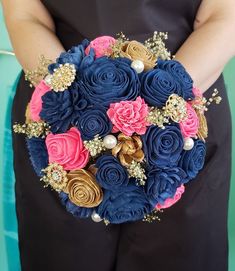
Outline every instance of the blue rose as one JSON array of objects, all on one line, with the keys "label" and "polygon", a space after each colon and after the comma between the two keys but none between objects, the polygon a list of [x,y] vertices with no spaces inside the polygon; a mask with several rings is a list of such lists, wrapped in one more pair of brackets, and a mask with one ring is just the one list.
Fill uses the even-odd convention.
[{"label": "blue rose", "polygon": [[94,208],[90,208],[80,207],[72,203],[69,199],[68,194],[62,192],[58,194],[60,195],[59,196],[63,205],[65,205],[67,211],[73,214],[75,217],[80,218],[86,218],[90,217],[94,210],[95,210]]},{"label": "blue rose", "polygon": [[49,162],[48,161],[48,154],[45,142],[45,140],[41,138],[31,137],[33,138],[27,138],[26,141],[27,146],[29,153],[31,162],[34,169],[36,173],[39,177],[42,177],[43,176],[43,172],[41,170],[47,167]]},{"label": "blue rose", "polygon": [[51,127],[51,131],[54,133],[61,133],[66,132],[69,128],[74,119],[81,115],[83,111],[87,108],[88,104],[87,100],[86,100],[82,94],[78,89],[76,84],[76,87],[72,89],[61,92],[57,92],[51,91],[48,92],[42,96],[42,109],[40,115],[40,117],[48,123]]},{"label": "blue rose", "polygon": [[206,152],[206,146],[204,142],[200,140],[196,140],[194,143],[194,146],[192,150],[187,151],[183,151],[182,157],[181,158],[179,162],[179,166],[186,172],[187,176],[187,181],[191,180],[191,179],[195,178],[199,171],[203,168],[205,160]]},{"label": "blue rose", "polygon": [[175,194],[177,189],[184,181],[186,177],[186,173],[180,168],[178,167],[170,168],[166,168],[162,169],[155,167],[150,170],[147,175],[148,179],[146,183],[146,188],[145,186],[147,196],[152,206],[155,207],[157,203],[163,204],[166,199],[168,198],[172,198]]},{"label": "blue rose", "polygon": [[103,218],[108,220],[109,222],[114,224],[118,224],[131,221],[136,221],[144,218],[144,216],[152,211],[153,209],[149,202],[143,189],[143,187],[139,187],[133,184],[129,184],[129,185],[121,190],[112,191],[108,190],[104,190],[104,196],[103,200],[96,210],[99,215]]},{"label": "blue rose", "polygon": [[85,54],[85,50],[88,45],[89,45],[89,41],[85,39],[86,40],[83,40],[81,44],[77,46],[72,47],[71,49],[66,52],[61,53],[60,56],[56,59],[56,63],[49,65],[48,69],[50,73],[53,73],[54,69],[59,67],[60,64],[70,63],[75,65],[76,70],[83,69],[90,65],[94,60],[95,56],[95,53],[93,49],[90,50],[88,55]]},{"label": "blue rose", "polygon": [[129,180],[127,171],[114,156],[108,155],[104,155],[100,157],[99,157],[96,162],[96,166],[98,169],[96,175],[96,179],[99,184],[104,188],[110,190],[114,190],[119,188],[122,186],[127,186]]},{"label": "blue rose", "polygon": [[180,86],[179,84],[172,75],[168,72],[161,69],[157,67],[158,68],[151,70],[150,70],[143,74],[141,81],[141,95],[144,99],[149,105],[157,107],[161,107],[164,106],[170,95],[174,93],[178,93]]},{"label": "blue rose", "polygon": [[152,166],[165,167],[171,167],[177,165],[184,145],[182,135],[178,125],[169,125],[164,127],[166,129],[162,129],[156,126],[150,126],[147,130],[146,134],[142,136],[143,143],[145,156],[147,161],[148,165]]},{"label": "blue rose", "polygon": [[85,140],[91,140],[93,139],[95,135],[100,135],[98,136],[103,137],[110,133],[112,129],[112,124],[109,119],[104,108],[96,106],[88,109],[84,111],[82,115],[78,117],[77,122],[73,122],[75,126],[77,126],[81,133],[82,139]]},{"label": "blue rose", "polygon": [[116,102],[128,100],[135,100],[139,94],[140,82],[137,74],[130,66],[131,61],[127,59],[123,58],[115,59],[104,57],[102,57],[95,60],[88,68],[84,70],[81,76],[81,88],[86,96],[90,100],[92,104],[96,105],[100,105],[108,107],[112,102]]},{"label": "blue rose", "polygon": [[176,93],[177,94],[182,97],[186,100],[194,99],[193,88],[193,81],[192,79],[185,69],[181,63],[175,60],[170,60],[162,61],[164,60],[159,60],[158,63],[158,68],[167,72],[173,76],[180,86],[180,87]]}]

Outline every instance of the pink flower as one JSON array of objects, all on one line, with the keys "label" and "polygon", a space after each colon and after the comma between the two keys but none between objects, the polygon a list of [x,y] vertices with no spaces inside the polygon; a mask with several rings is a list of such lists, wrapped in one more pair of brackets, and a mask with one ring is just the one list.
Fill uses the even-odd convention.
[{"label": "pink flower", "polygon": [[164,203],[163,204],[159,204],[159,202],[156,206],[156,209],[163,209],[171,207],[173,205],[180,200],[183,193],[184,193],[185,189],[184,185],[180,185],[182,186],[178,187],[176,192],[173,198],[170,198],[166,199]]},{"label": "pink flower", "polygon": [[150,124],[146,121],[146,118],[148,114],[148,107],[144,100],[140,97],[136,97],[138,98],[134,101],[122,101],[118,103],[114,103],[110,104],[110,108],[108,109],[107,114],[114,126],[113,127],[113,131],[114,133],[120,131],[125,134],[125,135],[130,136],[134,133],[136,133],[140,135],[145,134],[146,130],[146,126]]},{"label": "pink flower", "polygon": [[41,112],[42,106],[42,101],[41,97],[47,92],[50,90],[50,87],[46,84],[44,80],[42,80],[36,87],[33,93],[29,104],[30,118],[34,121],[38,121],[40,120],[39,113]]},{"label": "pink flower", "polygon": [[199,120],[197,115],[195,111],[191,105],[189,104],[191,103],[187,103],[186,108],[187,106],[187,118],[179,123],[182,134],[184,138],[191,137],[196,137],[197,131],[198,133],[199,125]]},{"label": "pink flower", "polygon": [[112,53],[112,49],[111,47],[116,41],[113,37],[109,36],[102,36],[100,37],[99,37],[90,42],[89,46],[87,47],[85,51],[86,55],[88,55],[91,47],[92,48],[95,50],[95,54],[96,58],[103,57],[101,56],[109,55]]},{"label": "pink flower", "polygon": [[49,163],[55,162],[63,166],[65,170],[70,170],[81,169],[85,167],[88,162],[89,158],[89,152],[85,148],[82,141],[80,131],[73,127],[65,133],[59,134],[54,134],[50,133],[46,138],[46,144],[48,152],[49,158]]},{"label": "pink flower", "polygon": [[199,97],[202,98],[203,96],[203,94],[200,89],[199,89],[195,87],[193,87],[193,95],[194,93],[195,97]]}]

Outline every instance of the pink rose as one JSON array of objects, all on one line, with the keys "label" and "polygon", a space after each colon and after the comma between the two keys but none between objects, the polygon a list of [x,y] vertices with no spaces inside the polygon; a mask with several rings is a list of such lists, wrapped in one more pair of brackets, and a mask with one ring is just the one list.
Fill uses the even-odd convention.
[{"label": "pink rose", "polygon": [[30,118],[34,121],[39,121],[40,119],[39,113],[41,112],[42,106],[42,101],[41,97],[47,92],[50,90],[50,87],[46,84],[44,80],[42,80],[36,87],[33,93],[29,104]]},{"label": "pink rose", "polygon": [[138,98],[134,101],[122,101],[118,103],[114,103],[110,104],[110,108],[108,109],[107,114],[114,126],[113,127],[113,131],[114,133],[120,131],[125,134],[125,135],[130,136],[134,133],[136,133],[140,135],[145,134],[146,130],[146,126],[150,125],[149,124],[146,119],[146,118],[148,114],[148,107],[144,100],[140,97],[136,97]]},{"label": "pink rose", "polygon": [[197,131],[198,133],[199,125],[199,120],[197,115],[195,111],[191,105],[189,104],[191,103],[187,103],[186,108],[187,106],[187,118],[179,123],[182,134],[184,138],[192,137],[196,137]]},{"label": "pink rose", "polygon": [[85,167],[88,162],[89,158],[89,152],[85,148],[82,141],[80,131],[73,127],[65,133],[59,134],[54,134],[50,133],[46,138],[46,144],[48,152],[49,158],[49,163],[55,162],[63,166],[65,170],[70,170],[81,169]]},{"label": "pink rose", "polygon": [[103,57],[101,56],[109,55],[112,53],[112,49],[111,47],[116,41],[113,37],[109,36],[103,36],[99,37],[90,42],[89,46],[87,47],[85,51],[86,55],[88,55],[90,50],[90,48],[92,48],[94,49],[96,58]]},{"label": "pink rose", "polygon": [[182,186],[178,187],[176,192],[173,198],[170,198],[166,199],[164,203],[162,204],[158,204],[156,205],[156,209],[163,209],[171,207],[173,205],[180,200],[183,193],[184,193],[185,189],[184,185],[180,185]]}]

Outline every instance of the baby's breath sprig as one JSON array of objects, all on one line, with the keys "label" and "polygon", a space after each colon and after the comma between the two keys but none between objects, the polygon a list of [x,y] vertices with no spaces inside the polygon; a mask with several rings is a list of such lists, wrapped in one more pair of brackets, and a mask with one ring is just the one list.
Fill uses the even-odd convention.
[{"label": "baby's breath sprig", "polygon": [[94,157],[101,153],[101,152],[106,150],[105,146],[104,145],[103,139],[97,135],[96,135],[93,140],[85,141],[84,140],[84,145],[87,150],[89,151],[91,156]]},{"label": "baby's breath sprig", "polygon": [[116,35],[117,37],[116,42],[111,46],[112,52],[112,57],[116,58],[120,57],[120,54],[124,43],[130,40],[125,36],[126,35],[122,32],[121,32]]},{"label": "baby's breath sprig", "polygon": [[137,162],[138,161],[133,160],[127,169],[128,172],[130,177],[134,177],[136,179],[137,183],[137,185],[145,185],[145,181],[147,178],[145,174],[145,170],[142,166],[141,163]]},{"label": "baby's breath sprig", "polygon": [[164,41],[168,39],[168,33],[160,32],[155,31],[152,37],[146,40],[144,44],[157,58],[160,58],[164,60],[168,60],[171,59],[171,54],[167,49]]}]

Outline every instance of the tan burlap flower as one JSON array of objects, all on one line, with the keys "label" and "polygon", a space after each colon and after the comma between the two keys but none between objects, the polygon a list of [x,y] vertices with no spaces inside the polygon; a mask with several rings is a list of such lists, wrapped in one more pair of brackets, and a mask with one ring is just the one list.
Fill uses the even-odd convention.
[{"label": "tan burlap flower", "polygon": [[123,166],[129,167],[132,161],[142,162],[144,158],[144,153],[142,150],[142,142],[139,136],[131,136],[133,137],[126,136],[122,133],[118,135],[118,144],[112,149],[112,153],[115,157],[119,156],[118,157],[120,161]]},{"label": "tan burlap flower", "polygon": [[100,204],[103,198],[103,194],[102,190],[96,181],[94,175],[87,171],[82,169],[78,170],[71,171],[67,174],[68,182],[65,192],[69,194],[69,198],[72,202],[78,206],[83,207],[89,208],[97,206]]},{"label": "tan burlap flower", "polygon": [[132,41],[128,41],[123,44],[120,55],[123,57],[125,57],[131,59],[132,61],[135,60],[141,60],[144,64],[144,69],[145,71],[153,68],[156,64],[157,59],[149,49],[147,48],[142,44],[134,40]]},{"label": "tan burlap flower", "polygon": [[199,139],[203,140],[204,142],[205,140],[208,136],[208,127],[206,118],[204,114],[205,113],[203,113],[199,110],[195,110],[197,114],[199,121],[199,126],[197,136],[198,134]]}]

